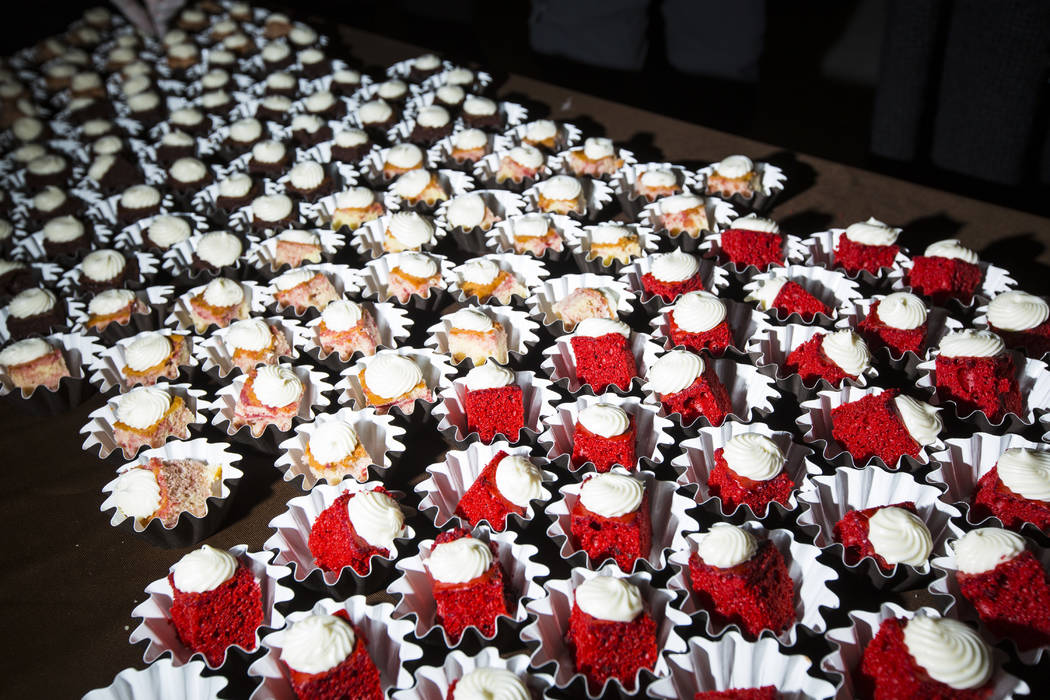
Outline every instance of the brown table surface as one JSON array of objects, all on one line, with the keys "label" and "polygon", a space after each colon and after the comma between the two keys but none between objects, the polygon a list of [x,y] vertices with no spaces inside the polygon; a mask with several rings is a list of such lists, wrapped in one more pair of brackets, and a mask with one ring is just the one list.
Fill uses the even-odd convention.
[{"label": "brown table surface", "polygon": [[[142,645],[131,647],[127,636],[137,623],[130,615],[148,583],[161,576],[186,550],[163,550],[108,526],[108,515],[99,512],[102,486],[113,477],[113,468],[81,449],[79,430],[102,400],[99,396],[67,414],[45,419],[28,416],[8,404],[0,405],[0,454],[5,454],[6,485],[0,493],[0,531],[8,533],[0,579],[0,619],[7,620],[0,696],[74,698],[93,688],[106,686],[123,667],[143,668]],[[551,117],[587,125],[601,124],[613,140],[656,147],[668,161],[713,161],[733,153],[745,153],[760,159],[771,157],[786,165],[791,182],[787,196],[772,213],[788,232],[805,234],[875,216],[905,227],[904,244],[954,236],[995,264],[1032,271],[1025,280],[1028,291],[1046,293],[1046,281],[1037,273],[1050,263],[1050,220],[916,185],[801,154],[785,154],[777,148],[511,74],[499,94],[528,97],[551,105]],[[281,481],[267,459],[256,455],[244,459],[244,477],[228,525],[206,541],[221,548],[244,542],[257,551],[271,533],[267,524],[299,490]],[[422,49],[345,27],[339,32],[353,55],[381,65],[420,54]],[[785,105],[785,118],[790,118],[790,105]]]}]

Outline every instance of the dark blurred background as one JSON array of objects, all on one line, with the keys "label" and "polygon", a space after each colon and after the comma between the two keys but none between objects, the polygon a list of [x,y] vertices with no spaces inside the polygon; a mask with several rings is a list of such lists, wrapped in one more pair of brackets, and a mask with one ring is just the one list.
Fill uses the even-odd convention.
[{"label": "dark blurred background", "polygon": [[[383,0],[275,0],[259,3],[326,28],[341,22],[431,49],[457,61],[483,66],[497,73],[513,72],[769,143],[1016,208],[1050,216],[1050,0],[860,0],[853,2],[823,0],[541,0],[504,2]],[[1,29],[7,54],[64,26],[90,4],[61,1],[48,4],[48,12],[10,18]]]}]

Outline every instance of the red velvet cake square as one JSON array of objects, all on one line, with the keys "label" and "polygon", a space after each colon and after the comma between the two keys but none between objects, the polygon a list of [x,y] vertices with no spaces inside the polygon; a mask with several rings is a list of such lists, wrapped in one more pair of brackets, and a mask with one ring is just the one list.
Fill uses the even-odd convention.
[{"label": "red velvet cake square", "polygon": [[721,247],[731,262],[741,266],[753,265],[760,270],[765,270],[770,266],[783,266],[785,258],[783,251],[784,240],[781,234],[737,229],[727,229],[721,233]]},{"label": "red velvet cake square", "polygon": [[833,533],[835,541],[841,543],[845,549],[845,561],[849,564],[855,563],[867,556],[873,557],[880,567],[887,571],[893,570],[894,565],[887,563],[885,559],[876,552],[869,538],[869,518],[882,508],[895,507],[909,511],[913,514],[917,512],[913,502],[904,502],[889,505],[850,511],[835,525]]},{"label": "red velvet cake square", "polygon": [[704,288],[700,274],[698,273],[684,280],[669,282],[660,280],[651,273],[644,273],[641,278],[643,289],[654,296],[658,296],[668,303],[672,302],[680,295],[693,291],[703,290]]},{"label": "red velvet cake square", "polygon": [[834,252],[836,264],[850,273],[857,273],[863,270],[877,275],[881,267],[887,268],[892,267],[900,247],[894,244],[886,245],[872,245],[855,242],[846,235],[840,235]]},{"label": "red velvet cake square", "polygon": [[635,689],[635,676],[641,668],[653,669],[659,653],[656,642],[656,625],[652,618],[644,611],[629,622],[599,619],[583,611],[575,600],[569,619],[569,628],[565,638],[573,652],[577,671],[585,676],[592,692],[601,688],[608,679],[618,679],[629,692]]},{"label": "red velvet cake square", "polygon": [[901,329],[890,326],[881,321],[878,314],[879,301],[874,301],[864,319],[857,324],[857,331],[864,339],[872,349],[886,347],[897,355],[910,351],[921,356],[925,352],[928,327],[928,322],[924,322],[916,328],[910,329]]},{"label": "red velvet cake square", "polygon": [[780,633],[796,620],[794,601],[794,583],[790,576],[782,554],[770,540],[759,542],[756,553],[748,560],[730,568],[721,568],[707,564],[695,552],[689,560],[689,575],[691,586],[702,602],[702,606],[726,618],[729,623],[738,625],[746,634],[757,637],[765,628]]},{"label": "red velvet cake square", "polygon": [[465,400],[466,417],[469,432],[478,432],[482,442],[489,443],[499,434],[505,435],[510,442],[517,442],[520,430],[524,427],[523,389],[519,386],[518,385],[466,391]]},{"label": "red velvet cake square", "polygon": [[[436,619],[444,628],[450,640],[457,643],[466,627],[473,626],[485,637],[492,637],[496,631],[497,618],[501,615],[509,615],[511,591],[507,587],[498,556],[498,545],[489,542],[488,547],[492,554],[492,562],[488,569],[480,575],[464,583],[447,583],[436,579],[431,571],[432,590],[436,605]],[[472,538],[468,530],[458,528],[438,534],[435,540],[435,548],[439,545],[464,538]]]},{"label": "red velvet cake square", "polygon": [[945,357],[939,354],[935,360],[934,380],[939,396],[943,399],[950,399],[958,402],[960,415],[975,410],[983,411],[992,422],[997,422],[1008,413],[1023,415],[1024,406],[1020,395],[1016,367],[1011,353],[1005,352],[993,357]]},{"label": "red velvet cake square", "polygon": [[661,394],[659,398],[667,413],[681,413],[683,425],[690,425],[702,416],[715,426],[721,425],[727,415],[733,412],[733,407],[727,390],[715,373],[713,363],[707,362],[703,371],[688,387],[678,393]]},{"label": "red velvet cake square", "polygon": [[456,514],[469,522],[471,527],[475,527],[483,520],[487,520],[494,530],[505,530],[507,516],[513,512],[524,516],[526,509],[516,505],[501,494],[496,483],[496,470],[501,461],[508,455],[501,449],[483,469],[477,478],[462,497],[455,510]]},{"label": "red velvet cake square", "polygon": [[689,332],[681,329],[675,321],[673,313],[667,313],[666,317],[668,324],[670,337],[674,346],[683,346],[696,351],[706,350],[715,355],[724,354],[725,350],[733,345],[734,341],[732,331],[727,321],[723,320],[707,331],[699,332]]},{"label": "red velvet cake square", "polygon": [[789,372],[798,373],[805,384],[809,384],[824,379],[833,386],[837,386],[846,378],[857,378],[853,375],[847,374],[844,370],[826,356],[822,348],[822,343],[825,333],[817,333],[812,338],[795,348],[787,357],[785,361],[785,369]]},{"label": "red velvet cake square", "polygon": [[936,303],[943,303],[949,299],[956,299],[968,304],[981,283],[983,275],[980,266],[959,259],[936,256],[917,256],[912,259],[912,268],[903,281],[919,294],[928,297]]},{"label": "red velvet cake square", "polygon": [[[570,531],[575,544],[587,553],[593,566],[611,557],[623,571],[631,571],[636,560],[648,558],[651,546],[651,519],[649,493],[645,490],[637,509],[619,516],[606,517],[587,509],[581,496],[572,507],[570,513]],[[603,474],[594,478],[620,476],[615,474]]]},{"label": "red velvet cake square", "polygon": [[296,697],[302,700],[344,700],[351,697],[357,700],[383,700],[385,694],[382,689],[380,674],[368,652],[366,640],[357,627],[352,624],[346,610],[339,610],[333,615],[344,619],[353,628],[355,641],[352,651],[343,661],[334,667],[320,673],[304,673],[289,667],[289,675]]},{"label": "red velvet cake square", "polygon": [[[357,493],[344,493],[337,498],[334,503],[321,512],[312,525],[308,541],[308,546],[319,567],[326,571],[339,572],[346,566],[350,567],[358,574],[365,577],[370,571],[370,563],[373,556],[389,557],[391,553],[388,549],[372,546],[357,533],[349,517],[348,506],[350,499],[358,495]],[[385,488],[377,487],[375,491],[386,494]]]},{"label": "red velvet cake square", "polygon": [[633,469],[637,462],[636,451],[636,427],[634,419],[630,418],[629,427],[624,433],[607,438],[590,431],[578,420],[575,425],[571,460],[574,467],[580,467],[589,462],[593,463],[597,472],[608,472],[613,466],[618,465],[628,469]]},{"label": "red velvet cake square", "polygon": [[1011,559],[1000,563],[992,570],[975,574],[957,573],[957,579],[963,594],[974,606],[985,624],[997,635],[1012,639],[1022,650],[1050,644],[1050,577],[1031,551],[1026,550]]},{"label": "red velvet cake square", "polygon": [[1026,523],[1031,523],[1044,532],[1050,531],[1050,503],[1026,498],[1010,490],[998,476],[998,468],[994,467],[979,480],[973,498],[973,502],[976,512],[981,516],[991,515],[1000,519],[1006,528],[1018,530]]},{"label": "red velvet cake square", "polygon": [[233,576],[212,590],[198,593],[180,591],[176,586],[174,573],[169,574],[168,579],[174,593],[170,613],[172,622],[179,638],[187,647],[203,654],[211,666],[219,666],[223,659],[228,646],[237,645],[249,651],[256,649],[255,632],[263,622],[261,589],[250,570],[239,562]]},{"label": "red velvet cake square", "polygon": [[570,339],[575,359],[577,377],[582,383],[590,384],[595,392],[603,391],[609,384],[626,391],[637,374],[636,364],[629,339],[618,333],[609,333],[596,337],[576,335]]},{"label": "red velvet cake square", "polygon": [[771,307],[778,310],[784,318],[792,313],[797,313],[808,323],[819,313],[830,317],[832,313],[830,308],[795,282],[788,280],[781,288],[772,302]]},{"label": "red velvet cake square", "polygon": [[695,694],[694,700],[777,700],[779,695],[775,686],[770,685],[758,688],[742,689],[732,689],[721,691],[716,690],[699,692]]},{"label": "red velvet cake square", "polygon": [[831,411],[832,435],[853,457],[858,466],[864,466],[870,458],[879,457],[891,470],[903,455],[918,456],[922,448],[911,436],[900,417],[893,400],[900,393],[896,390],[886,390],[837,407]]},{"label": "red velvet cake square", "polygon": [[741,505],[748,505],[758,517],[764,517],[770,503],[778,502],[787,507],[790,496],[796,485],[786,471],[782,471],[770,480],[759,481],[738,475],[730,468],[723,455],[723,449],[719,448],[714,452],[715,464],[708,475],[708,488],[713,496],[721,498],[726,509],[730,511]]}]

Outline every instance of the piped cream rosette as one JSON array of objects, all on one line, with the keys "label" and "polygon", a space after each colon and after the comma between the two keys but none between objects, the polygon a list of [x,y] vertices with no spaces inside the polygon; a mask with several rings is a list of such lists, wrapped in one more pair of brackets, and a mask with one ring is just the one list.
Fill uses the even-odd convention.
[{"label": "piped cream rosette", "polygon": [[123,393],[133,386],[128,380],[124,371],[128,365],[127,348],[138,344],[144,351],[132,350],[133,355],[141,355],[144,363],[155,357],[158,363],[166,358],[160,354],[161,347],[159,343],[148,342],[148,346],[139,344],[147,337],[162,336],[168,339],[168,352],[172,349],[172,338],[178,336],[190,348],[189,357],[185,363],[179,365],[179,379],[171,380],[161,376],[160,381],[191,380],[199,364],[193,353],[194,343],[192,334],[163,328],[156,331],[148,331],[118,340],[116,344],[102,351],[95,359],[91,367],[92,373],[89,380],[98,387],[101,394],[116,388]]},{"label": "piped cream rosette", "polygon": [[444,239],[449,231],[432,216],[412,211],[394,211],[362,225],[352,233],[351,243],[358,254],[364,258],[377,259],[385,254],[384,241],[388,231],[405,249],[430,252]]},{"label": "piped cream rosette", "polygon": [[[597,221],[604,209],[612,203],[613,195],[612,188],[605,182],[599,179],[585,176],[555,176],[551,178],[537,182],[523,191],[522,195],[526,203],[526,211],[542,211],[539,206],[539,199],[543,191],[550,191],[549,184],[559,177],[565,177],[578,183],[579,189],[575,191],[575,195],[582,204],[582,211],[574,211],[567,215],[580,220]],[[564,188],[556,188],[556,193],[561,194]]]},{"label": "piped cream rosette", "polygon": [[[654,340],[667,350],[683,346],[674,344],[670,336],[671,318],[675,318],[676,324],[686,332],[690,332],[677,317],[680,313],[698,324],[692,328],[703,328],[699,332],[709,331],[723,321],[727,322],[733,337],[733,342],[729,349],[743,355],[750,340],[770,329],[770,324],[765,314],[747,304],[724,297],[716,297],[725,311],[723,316],[708,296],[701,305],[681,294],[673,304],[661,305],[649,322]],[[676,304],[684,298],[688,298],[680,308]],[[658,297],[652,301],[663,302]],[[710,356],[709,352],[705,351],[705,356]]]},{"label": "piped cream rosette", "polygon": [[644,256],[635,260],[621,270],[617,278],[621,282],[625,283],[628,289],[637,296],[645,309],[652,314],[667,303],[661,296],[651,294],[644,288],[643,277],[647,274],[652,274],[659,280],[661,275],[670,278],[664,282],[680,282],[693,276],[698,273],[702,282],[702,289],[722,298],[729,284],[729,273],[709,259],[676,249],[665,253]]},{"label": "piped cream rosette", "polygon": [[[531,291],[543,282],[550,274],[543,262],[531,256],[508,253],[492,253],[473,258],[454,268],[445,276],[449,292],[459,303],[500,303],[493,296],[480,301],[475,294],[468,295],[461,287],[462,282],[469,276],[483,272],[480,268],[472,269],[479,262],[487,272],[491,272],[493,264],[498,269],[494,274],[498,276],[501,271],[514,275],[527,292],[521,299],[527,298]],[[515,293],[510,302],[520,304]]]},{"label": "piped cream rosette", "polygon": [[[748,342],[746,351],[756,366],[773,376],[779,387],[790,391],[803,399],[811,397],[817,390],[832,388],[823,377],[808,385],[798,373],[789,372],[785,366],[786,359],[793,351],[819,333],[827,336],[837,331],[818,327],[795,324],[787,324],[782,326],[771,326]],[[871,360],[866,342],[862,350],[856,337],[849,343],[843,343],[842,359],[848,363],[850,369],[857,368],[859,372],[856,379],[845,378],[842,385],[865,387],[878,377],[878,372]]]},{"label": "piped cream rosette", "polygon": [[[179,331],[185,331],[202,335],[212,335],[220,328],[214,323],[209,323],[206,328],[200,329],[192,314],[192,299],[203,294],[205,303],[220,307],[226,307],[246,304],[249,316],[261,316],[274,301],[269,290],[265,287],[253,281],[230,280],[226,278],[217,278],[207,284],[194,287],[175,298],[171,312],[165,319],[164,324]],[[239,299],[236,290],[237,286],[242,290]]]},{"label": "piped cream rosette", "polygon": [[[369,406],[359,376],[377,358],[395,356],[409,360],[419,369],[420,377],[434,397],[431,401],[422,403],[417,399],[408,411],[401,411],[406,415],[413,415],[418,407],[421,412],[426,413],[424,404],[433,404],[438,394],[449,386],[454,371],[447,358],[428,349],[419,349],[406,347],[396,349],[382,350],[375,355],[361,357],[355,364],[341,372],[341,378],[334,388],[339,392],[338,402],[359,410]],[[406,391],[414,387],[413,383]]]}]

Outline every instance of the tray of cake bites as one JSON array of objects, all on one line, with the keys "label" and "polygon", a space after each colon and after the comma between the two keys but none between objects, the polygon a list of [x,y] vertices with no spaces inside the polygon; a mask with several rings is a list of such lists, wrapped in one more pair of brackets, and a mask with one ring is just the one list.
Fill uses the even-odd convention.
[{"label": "tray of cake bites", "polygon": [[[0,61],[0,397],[22,410],[56,415],[93,400],[97,406],[75,440],[114,471],[98,484],[98,526],[166,548],[192,548],[163,571],[137,571],[145,596],[124,621],[146,668],[114,670],[115,682],[88,697],[155,697],[176,682],[193,698],[233,691],[254,698],[686,698],[1013,697],[1038,689],[1033,670],[1050,644],[1050,449],[1041,434],[1050,427],[1050,305],[1020,289],[1007,271],[951,239],[913,250],[900,229],[875,217],[821,232],[784,232],[776,221],[776,201],[793,173],[736,153],[695,171],[671,162],[642,163],[614,141],[504,100],[486,71],[423,53],[369,74],[348,48],[283,14],[243,2],[203,0],[182,8],[159,37],[100,7],[88,10],[64,32]],[[233,494],[274,468],[296,493],[251,542],[220,550],[206,540],[230,524]]]}]

